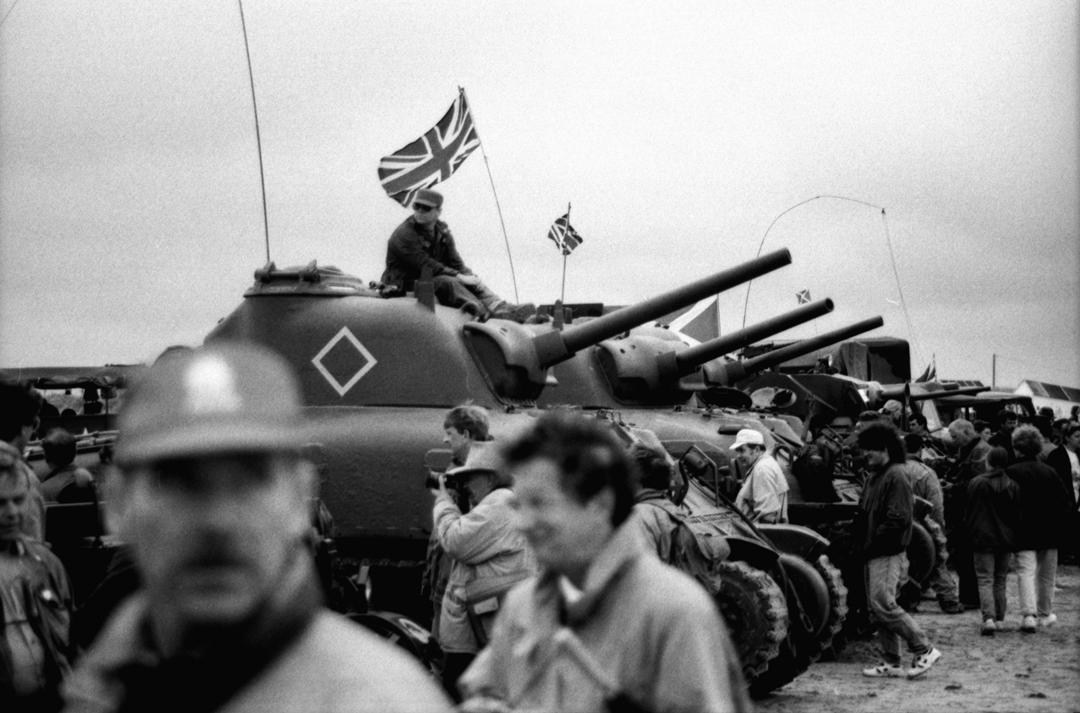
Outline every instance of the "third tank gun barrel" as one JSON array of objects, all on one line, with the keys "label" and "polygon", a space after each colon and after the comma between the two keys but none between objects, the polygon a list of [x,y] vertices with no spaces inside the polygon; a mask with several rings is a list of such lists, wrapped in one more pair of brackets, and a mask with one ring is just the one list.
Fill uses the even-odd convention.
[{"label": "third tank gun barrel", "polygon": [[742,365],[747,374],[767,369],[794,358],[845,340],[884,325],[882,317],[878,316],[860,321],[851,325],[782,347],[743,361]]}]

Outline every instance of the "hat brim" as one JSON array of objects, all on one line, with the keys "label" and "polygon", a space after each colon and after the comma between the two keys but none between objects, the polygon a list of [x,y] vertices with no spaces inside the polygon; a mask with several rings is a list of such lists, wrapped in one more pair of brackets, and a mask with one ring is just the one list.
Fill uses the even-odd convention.
[{"label": "hat brim", "polygon": [[448,479],[462,479],[470,477],[474,475],[489,474],[495,474],[498,472],[491,468],[467,467],[461,467],[446,471],[445,476]]},{"label": "hat brim", "polygon": [[420,205],[432,208],[439,208],[439,205],[431,201],[424,199],[414,199],[411,205]]},{"label": "hat brim", "polygon": [[737,440],[736,442],[729,447],[729,450],[736,450],[741,447],[751,445],[761,446],[764,447],[764,443],[759,443],[751,441],[741,441]]}]

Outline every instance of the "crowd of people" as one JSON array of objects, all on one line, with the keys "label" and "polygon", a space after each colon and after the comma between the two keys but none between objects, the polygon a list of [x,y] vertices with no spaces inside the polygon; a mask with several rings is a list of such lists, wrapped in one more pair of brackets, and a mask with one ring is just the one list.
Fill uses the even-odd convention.
[{"label": "crowd of people", "polygon": [[[316,481],[314,469],[300,454],[305,432],[297,383],[282,359],[257,346],[225,344],[173,353],[158,360],[126,398],[111,477],[97,485],[69,459],[71,440],[56,435],[48,457],[47,490],[23,458],[38,404],[26,389],[4,385],[5,441],[0,451],[0,588],[5,635],[0,640],[0,711],[388,711],[590,710],[616,705],[628,710],[742,711],[749,708],[740,666],[717,608],[696,581],[650,554],[632,518],[639,469],[624,444],[599,422],[563,412],[543,415],[527,432],[503,443],[491,438],[485,410],[467,404],[446,415],[445,438],[452,451],[452,465],[432,480],[433,537],[428,586],[437,604],[433,629],[445,656],[442,685],[402,649],[324,607],[314,567],[311,509]],[[72,633],[72,590],[63,565],[42,541],[43,490],[58,496],[72,488],[102,486],[108,518],[138,574],[136,589],[117,603],[101,630],[78,647]]]},{"label": "crowd of people", "polygon": [[[300,453],[305,430],[297,381],[281,358],[257,346],[224,344],[174,352],[158,360],[125,401],[112,479],[100,484],[74,461],[76,440],[62,430],[41,439],[47,471],[43,480],[24,460],[27,442],[37,426],[40,403],[28,389],[0,384],[0,614],[0,711],[451,710],[473,711],[552,710],[744,711],[750,707],[738,657],[717,606],[694,577],[729,555],[721,538],[705,544],[682,522],[672,497],[679,474],[656,436],[640,431],[629,448],[606,424],[570,411],[547,411],[514,437],[499,438],[484,409],[469,403],[449,410],[442,426],[450,465],[431,474],[432,531],[423,586],[432,604],[432,633],[444,655],[439,682],[403,650],[325,608],[315,571],[312,516],[317,477]],[[927,442],[918,431],[903,433],[903,411],[894,407],[861,416],[850,437],[864,467],[857,540],[864,563],[866,604],[877,625],[882,661],[861,671],[866,677],[921,677],[943,656],[898,598],[908,574],[907,549],[917,517],[931,524],[951,559],[940,559],[928,582],[944,612],[978,608],[984,635],[1000,631],[1007,615],[1006,574],[1017,571],[1022,632],[1052,625],[1058,551],[1076,535],[1080,422],[1059,423],[1058,443],[1050,448],[1038,429],[1003,418],[996,433],[959,419],[948,426],[956,457],[944,478],[920,460]],[[74,637],[72,592],[66,571],[44,541],[45,503],[97,502],[97,487],[108,487],[107,512],[138,582],[91,638]],[[742,429],[730,447],[743,479],[734,503],[752,523],[787,522],[788,481],[759,429]]]}]

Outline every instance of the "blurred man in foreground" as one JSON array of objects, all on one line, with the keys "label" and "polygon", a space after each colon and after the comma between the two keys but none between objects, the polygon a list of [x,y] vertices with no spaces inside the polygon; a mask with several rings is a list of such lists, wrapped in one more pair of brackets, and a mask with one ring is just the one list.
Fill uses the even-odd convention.
[{"label": "blurred man in foreground", "polygon": [[514,478],[519,526],[535,552],[541,573],[512,589],[494,626],[490,642],[459,681],[466,711],[545,710],[571,711],[636,710],[661,711],[739,711],[750,710],[739,664],[715,604],[692,578],[660,562],[646,547],[635,525],[628,520],[633,504],[636,473],[624,446],[600,424],[576,414],[552,412],[540,417],[532,428],[503,451]]},{"label": "blurred man in foreground", "polygon": [[218,345],[160,359],[131,393],[123,411],[116,463],[123,469],[109,497],[110,515],[132,550],[144,587],[121,606],[64,688],[69,711],[390,711],[446,708],[448,703],[436,684],[406,654],[322,607],[310,543],[314,471],[296,452],[304,441],[296,382],[280,358],[260,348],[238,345]]}]

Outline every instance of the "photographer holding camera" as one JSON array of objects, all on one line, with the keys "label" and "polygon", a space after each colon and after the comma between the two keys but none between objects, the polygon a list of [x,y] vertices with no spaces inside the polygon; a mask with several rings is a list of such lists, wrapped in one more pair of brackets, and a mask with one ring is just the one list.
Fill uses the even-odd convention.
[{"label": "photographer holding camera", "polygon": [[[461,700],[455,682],[486,642],[491,619],[498,606],[498,596],[516,582],[534,573],[536,568],[535,558],[524,537],[514,526],[512,480],[504,469],[493,442],[485,441],[472,443],[464,465],[449,470],[440,476],[433,511],[434,527],[439,543],[451,560],[451,567],[438,621],[437,638],[445,654],[443,674],[444,687],[455,699]],[[470,510],[463,515],[450,488],[460,489],[468,499]],[[473,605],[479,598],[487,602],[486,615],[481,615]]]}]

